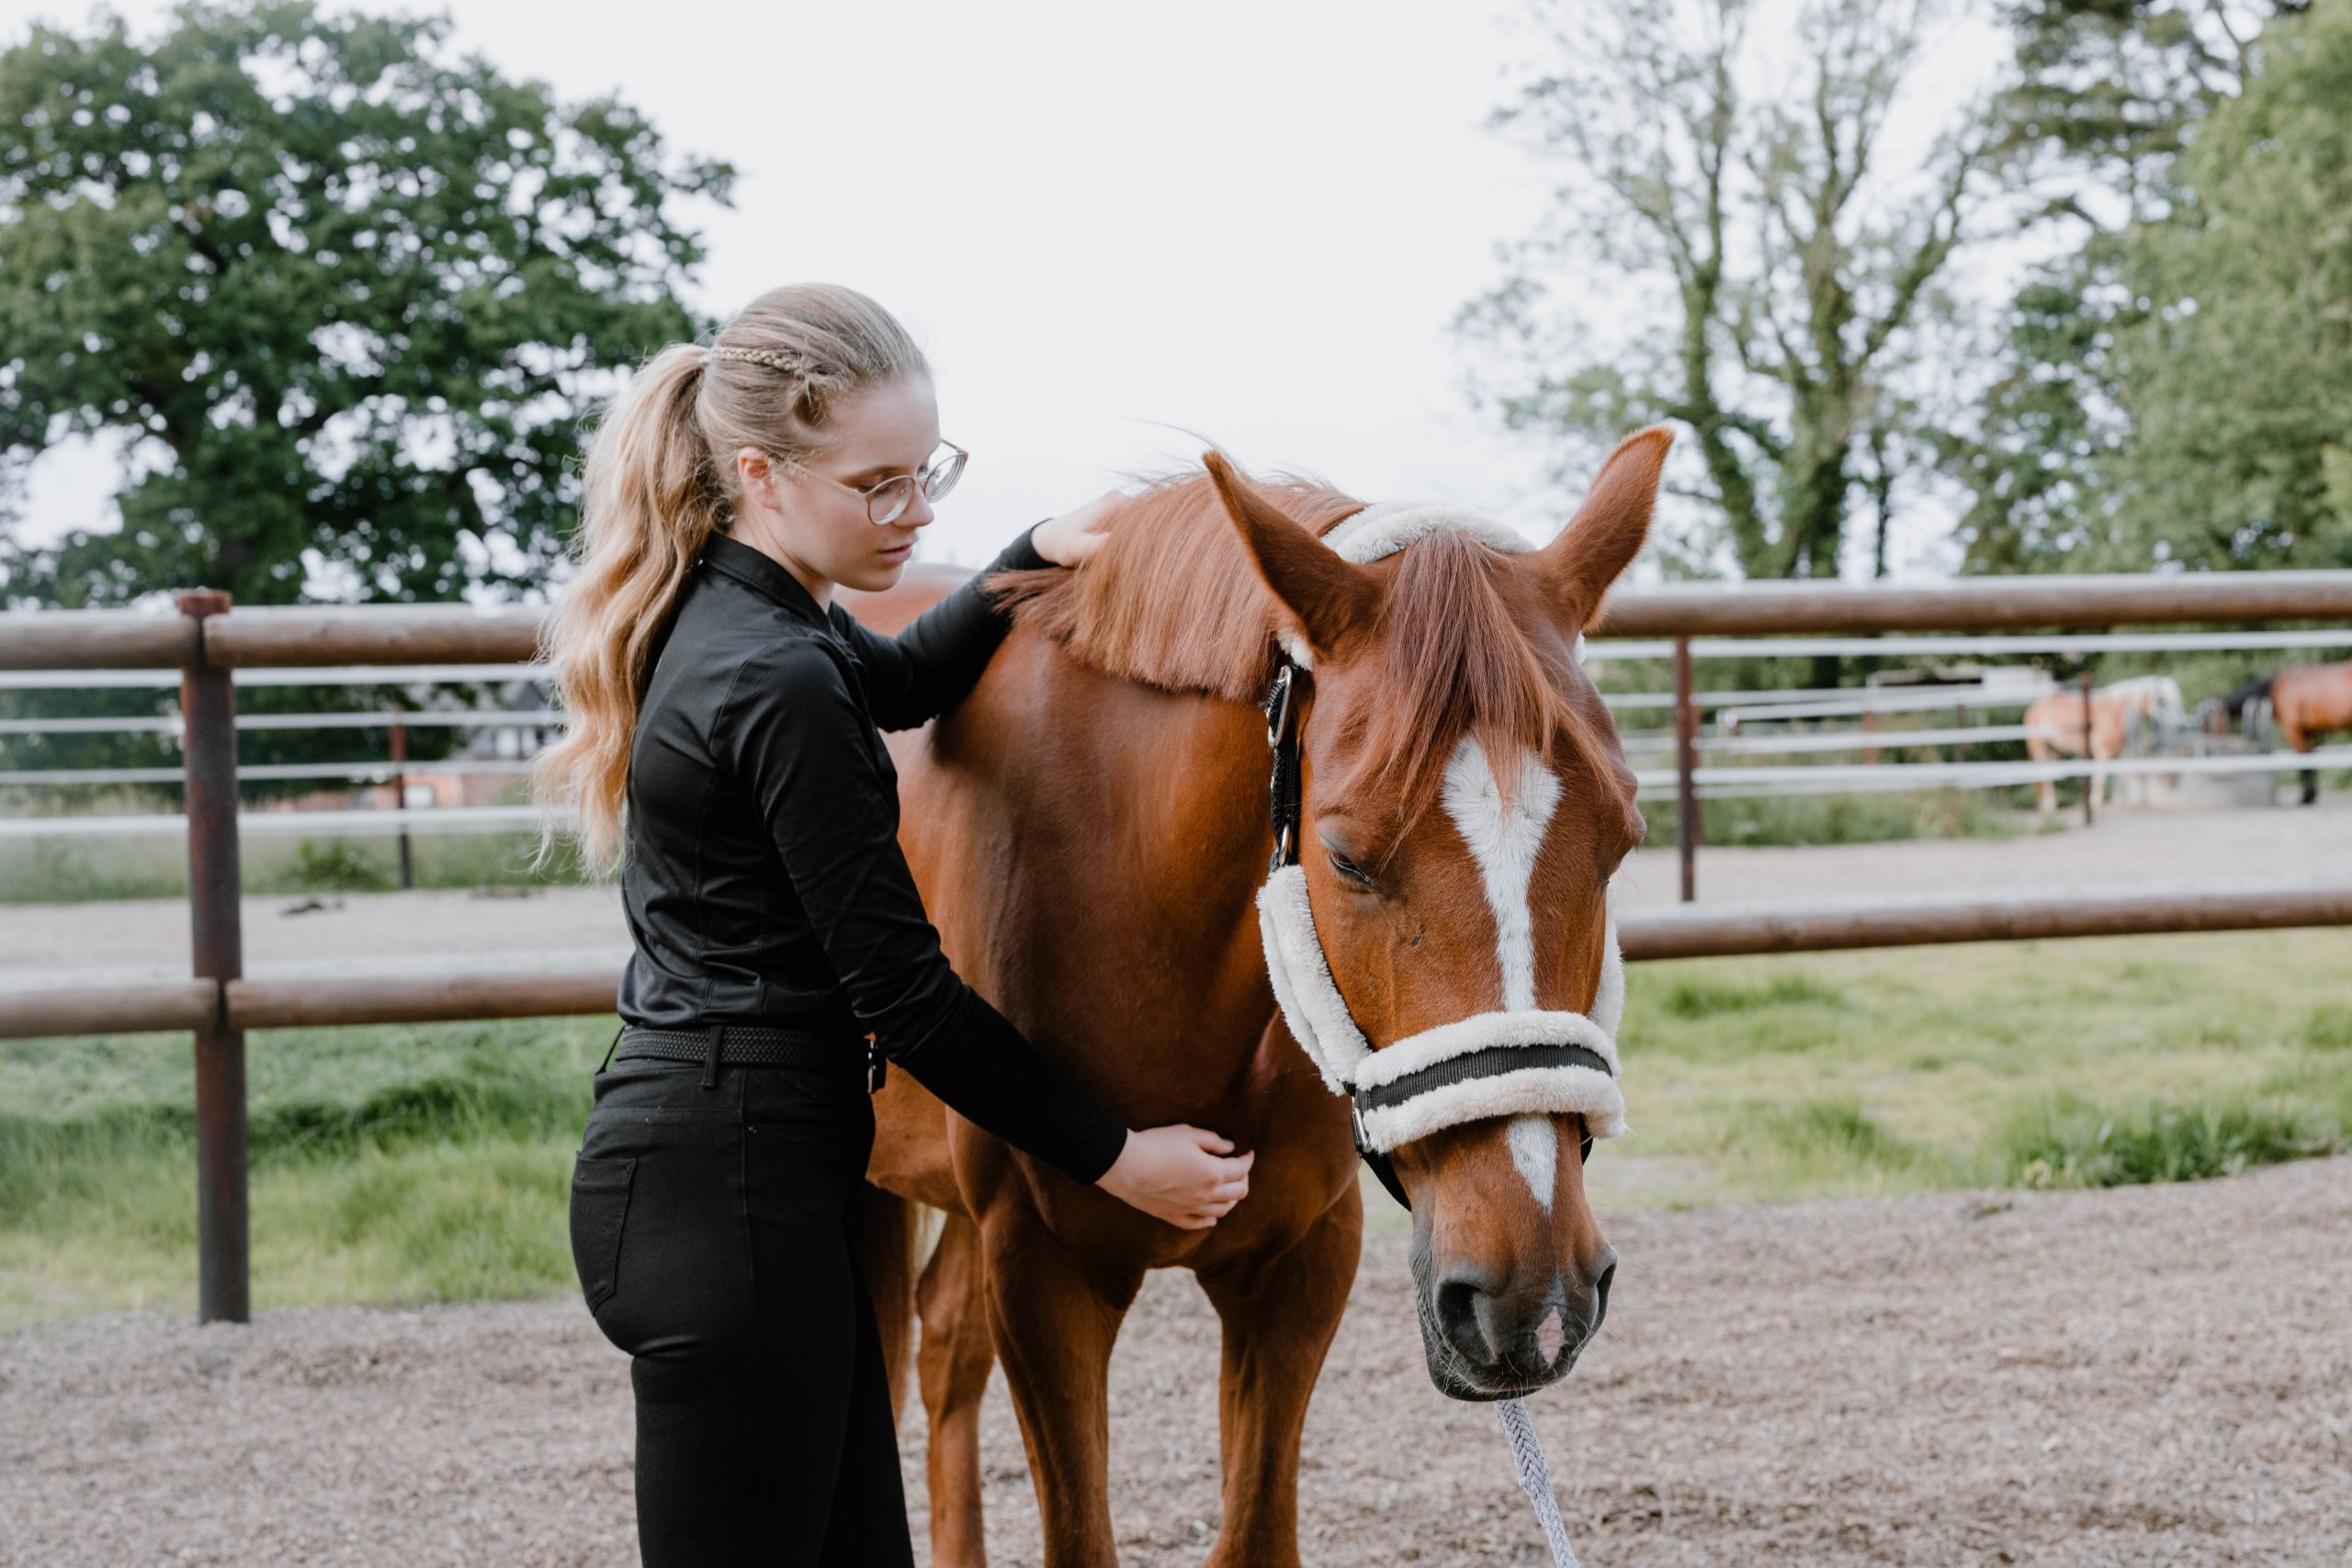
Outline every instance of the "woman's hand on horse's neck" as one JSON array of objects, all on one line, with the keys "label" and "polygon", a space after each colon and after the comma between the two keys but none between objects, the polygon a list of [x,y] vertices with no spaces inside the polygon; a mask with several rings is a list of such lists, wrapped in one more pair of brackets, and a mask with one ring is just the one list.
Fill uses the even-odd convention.
[{"label": "woman's hand on horse's neck", "polygon": [[1032,544],[1045,559],[1057,565],[1073,568],[1100,547],[1107,537],[1107,526],[1113,512],[1122,502],[1133,499],[1116,491],[1104,492],[1080,507],[1038,525],[1032,535]]}]

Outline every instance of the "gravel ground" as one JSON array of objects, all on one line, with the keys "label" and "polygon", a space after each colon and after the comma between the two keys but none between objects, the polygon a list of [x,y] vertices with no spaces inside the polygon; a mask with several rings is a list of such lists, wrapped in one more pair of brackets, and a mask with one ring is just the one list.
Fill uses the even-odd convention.
[{"label": "gravel ground", "polygon": [[[1611,1215],[1611,1236],[1623,1258],[1608,1327],[1574,1378],[1532,1401],[1579,1550],[1590,1564],[2346,1564],[2352,1545],[2352,1156],[2193,1186],[2091,1193],[1969,1195]],[[0,1564],[619,1564],[631,1561],[625,1367],[570,1301],[404,1311],[349,1308],[272,1312],[240,1330],[141,1314],[49,1324],[0,1342]],[[1422,1372],[1400,1233],[1374,1234],[1306,1429],[1301,1532],[1307,1562],[1542,1562],[1542,1545],[1488,1410],[1441,1400]],[[1187,1278],[1155,1275],[1132,1316],[1113,1376],[1114,1498],[1125,1563],[1196,1563],[1216,1520],[1214,1318]],[[984,1437],[994,1561],[1036,1562],[1035,1512],[1008,1404],[992,1392]],[[902,1443],[920,1510],[920,1410]]]}]

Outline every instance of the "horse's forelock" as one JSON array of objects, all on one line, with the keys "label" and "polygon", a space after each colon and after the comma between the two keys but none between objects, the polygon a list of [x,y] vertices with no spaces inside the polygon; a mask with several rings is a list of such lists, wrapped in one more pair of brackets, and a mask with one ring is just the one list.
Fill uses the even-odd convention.
[{"label": "horse's forelock", "polygon": [[1511,558],[1463,535],[1438,532],[1406,547],[1383,601],[1381,686],[1361,729],[1360,771],[1337,787],[1348,794],[1374,790],[1395,793],[1396,825],[1407,829],[1428,810],[1441,787],[1447,765],[1464,736],[1474,736],[1497,764],[1497,777],[1507,791],[1517,773],[1498,761],[1526,750],[1556,771],[1572,760],[1584,761],[1594,784],[1615,799],[1624,790],[1619,769],[1605,764],[1614,747],[1570,694],[1577,681],[1564,640],[1532,634],[1514,611],[1505,575],[1517,570]]}]

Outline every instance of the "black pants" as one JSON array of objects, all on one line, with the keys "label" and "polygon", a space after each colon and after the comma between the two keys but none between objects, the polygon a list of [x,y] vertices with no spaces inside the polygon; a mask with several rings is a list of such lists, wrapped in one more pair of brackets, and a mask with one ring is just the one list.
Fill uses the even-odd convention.
[{"label": "black pants", "polygon": [[599,1075],[570,1200],[571,1242],[584,1295],[604,1334],[633,1358],[639,1535],[646,1568],[846,1568],[847,1564],[912,1565],[910,1539],[875,1314],[849,1243],[848,1214],[875,1133],[860,1058],[850,1046],[840,1072],[797,1067],[722,1067],[707,1089],[701,1065],[630,1060]]}]

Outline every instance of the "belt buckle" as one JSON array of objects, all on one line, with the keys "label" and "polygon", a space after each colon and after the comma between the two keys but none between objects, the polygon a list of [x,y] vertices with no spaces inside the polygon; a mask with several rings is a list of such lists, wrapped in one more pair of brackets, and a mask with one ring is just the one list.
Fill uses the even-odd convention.
[{"label": "belt buckle", "polygon": [[869,1034],[865,1039],[866,1057],[865,1084],[869,1095],[879,1092],[887,1079],[887,1062],[875,1037]]}]

